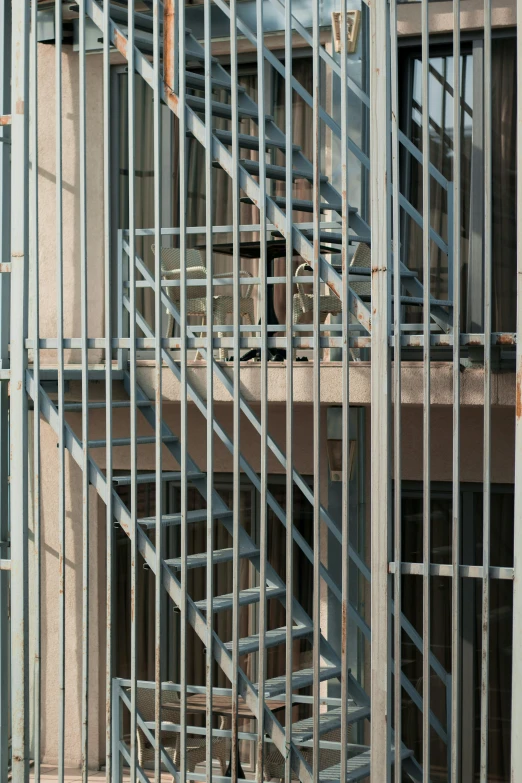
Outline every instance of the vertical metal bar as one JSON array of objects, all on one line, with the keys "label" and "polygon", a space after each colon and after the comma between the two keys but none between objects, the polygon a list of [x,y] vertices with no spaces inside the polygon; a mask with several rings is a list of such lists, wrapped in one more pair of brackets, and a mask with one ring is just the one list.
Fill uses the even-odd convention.
[{"label": "vertical metal bar", "polygon": [[238,696],[238,679],[237,674],[239,663],[239,531],[241,522],[240,517],[240,317],[239,300],[240,296],[239,275],[240,264],[239,199],[239,150],[238,129],[239,125],[238,108],[238,56],[236,20],[237,16],[237,0],[230,0],[230,71],[231,75],[232,185],[233,295],[233,322],[234,328],[233,351],[234,376],[233,397],[233,442],[235,447],[233,454],[233,587],[232,630],[232,670],[233,674],[232,687],[232,741],[231,774],[232,780],[237,780],[239,747],[238,742],[238,718],[237,714]]},{"label": "vertical metal bar", "polygon": [[451,766],[450,779],[451,783],[457,783],[460,778],[461,732],[460,728],[461,710],[461,581],[459,573],[461,557],[460,451],[460,277],[461,255],[461,76],[460,53],[460,0],[453,0],[454,21],[453,28],[453,121],[454,128],[453,139],[453,237],[448,236],[448,242],[453,242],[453,365],[452,369],[453,389],[453,437],[452,490],[452,641],[451,664],[451,730],[450,734],[451,758]]},{"label": "vertical metal bar", "polygon": [[402,474],[401,451],[402,404],[401,363],[401,297],[400,256],[401,249],[400,234],[398,121],[399,115],[398,92],[398,50],[397,27],[397,0],[391,0],[390,5],[391,123],[392,197],[393,280],[393,382],[394,396],[393,423],[394,445],[393,449],[394,505],[394,549],[395,569],[393,581],[394,613],[394,648],[393,652],[394,664],[394,713],[395,759],[394,775],[395,783],[402,783],[402,759],[399,751],[402,737],[402,689],[401,685],[402,663],[402,632],[401,628],[402,606],[402,575],[401,571],[402,549]]},{"label": "vertical metal bar", "polygon": [[319,782],[320,760],[320,657],[321,635],[320,623],[321,617],[320,595],[321,591],[320,569],[321,561],[321,530],[320,497],[321,468],[320,453],[321,443],[320,408],[320,370],[321,358],[320,335],[320,295],[321,291],[320,264],[320,176],[321,172],[320,117],[321,99],[320,86],[321,80],[319,51],[320,43],[320,11],[319,0],[313,0],[313,50],[312,54],[313,66],[313,161],[313,197],[313,293],[314,297],[313,318],[313,444],[314,451],[313,466],[314,496],[313,521],[313,549],[314,553],[313,576],[313,621],[314,625],[313,644],[313,669],[314,673],[313,696],[313,783]]},{"label": "vertical metal bar", "polygon": [[127,49],[128,69],[128,192],[129,203],[128,207],[129,221],[128,234],[129,256],[129,289],[130,311],[129,336],[130,340],[129,362],[130,384],[130,456],[131,478],[130,494],[131,530],[131,552],[130,556],[131,576],[131,594],[130,598],[131,622],[130,654],[131,674],[131,713],[130,718],[131,744],[130,775],[131,783],[136,783],[137,771],[137,726],[136,703],[137,688],[138,600],[138,556],[137,493],[137,471],[138,467],[136,433],[137,420],[136,399],[136,338],[137,334],[136,317],[136,274],[135,251],[135,200],[136,150],[135,127],[136,112],[135,99],[135,24],[134,12],[135,0],[128,0],[128,45]]},{"label": "vertical metal bar", "polygon": [[[263,779],[266,658],[265,644],[267,607],[266,602],[267,528],[267,484],[268,480],[267,467],[268,407],[268,384],[267,361],[268,357],[267,338],[267,297],[266,288],[267,268],[266,195],[266,152],[265,117],[266,113],[265,68],[263,53],[264,33],[263,1],[256,0],[258,93],[259,181],[260,261],[259,276],[261,281],[260,290],[261,348],[261,394],[260,407],[261,429],[260,458],[260,522],[259,526],[260,560],[259,578],[260,582],[258,674],[258,704],[256,781],[262,783]],[[288,625],[288,595],[286,608]],[[239,450],[240,446],[239,441],[235,446]],[[287,311],[287,322],[291,312]]]},{"label": "vertical metal bar", "polygon": [[[522,518],[522,341],[518,336],[522,334],[522,177],[517,176],[517,274],[516,278],[517,306],[516,326],[517,332],[516,361],[515,479],[514,490],[514,572],[513,595],[513,625],[512,650],[522,649],[522,525],[515,523]],[[522,695],[520,687],[512,687],[511,738],[511,781],[519,780],[522,775]],[[522,171],[522,45],[522,0],[517,0],[517,56],[516,67],[517,77],[516,128],[517,150],[517,171]],[[512,684],[522,682],[522,655],[512,655]]]},{"label": "vertical metal bar", "polygon": [[[206,253],[207,280],[206,287],[207,341],[206,372],[207,399],[206,459],[207,484],[207,510],[206,543],[207,558],[206,571],[206,594],[207,608],[212,606],[214,594],[213,563],[214,537],[214,508],[213,504],[214,482],[214,420],[213,327],[214,323],[213,302],[213,272],[214,268],[213,249],[213,178],[212,155],[212,91],[208,88],[205,92],[205,183],[206,199],[205,203]],[[214,660],[212,647],[213,631],[213,611],[207,611],[206,618],[207,627],[206,660],[206,783],[212,783],[212,746],[213,702],[212,697]],[[212,65],[211,60],[211,15],[212,11],[211,0],[204,0],[204,20],[205,76],[207,85],[211,84]]]},{"label": "vertical metal bar", "polygon": [[56,128],[55,133],[56,203],[56,288],[57,306],[56,310],[57,332],[58,404],[59,429],[58,436],[58,516],[59,538],[59,707],[58,768],[58,783],[63,783],[64,777],[65,731],[65,662],[66,606],[65,598],[66,584],[66,521],[65,498],[65,455],[64,432],[64,356],[63,347],[64,325],[63,270],[63,171],[62,152],[63,131],[62,108],[62,40],[63,34],[62,3],[55,3],[55,116]]},{"label": "vertical metal bar", "polygon": [[[293,468],[293,400],[294,390],[293,367],[293,266],[293,186],[292,172],[293,164],[293,104],[292,75],[293,65],[292,34],[292,0],[285,0],[285,136],[286,145],[285,154],[286,179],[285,183],[286,263],[286,416],[286,583],[286,678],[285,701],[285,730],[287,751],[285,758],[285,783],[291,782],[292,708],[293,636],[292,604],[294,577],[293,539],[294,529]],[[262,290],[266,290],[266,285],[263,281]]]},{"label": "vertical metal bar", "polygon": [[[113,693],[112,679],[113,663],[113,631],[112,627],[113,615],[113,519],[112,496],[113,459],[112,442],[112,350],[111,346],[113,322],[112,299],[112,278],[111,249],[112,243],[111,220],[112,209],[111,154],[111,76],[110,53],[110,3],[104,3],[103,12],[103,147],[104,168],[103,179],[104,205],[104,304],[106,345],[105,352],[106,466],[107,495],[106,500],[106,676],[106,777],[107,783],[120,780],[119,749],[116,757],[113,753],[112,743]],[[121,285],[121,252],[118,252],[118,284]],[[118,296],[118,314],[122,303],[122,290]],[[118,234],[118,244],[121,245],[121,230]],[[122,352],[118,351],[118,364],[121,360]]]},{"label": "vertical metal bar", "polygon": [[[187,505],[188,501],[187,472],[188,455],[187,450],[188,433],[187,386],[187,316],[186,253],[187,237],[186,233],[187,193],[187,135],[185,103],[186,89],[185,32],[185,4],[181,0],[178,4],[179,18],[178,23],[178,62],[177,77],[181,108],[179,116],[179,176],[180,256],[180,324],[181,346],[180,356],[181,376],[181,398],[180,407],[181,429],[181,455],[180,459],[181,475],[181,578],[182,598],[180,610],[180,661],[180,683],[181,687],[180,702],[181,711],[180,718],[180,777],[182,782],[186,781],[187,768],[186,762],[187,724],[186,720],[187,682],[186,675],[187,611]],[[207,611],[213,610],[208,606]]]},{"label": "vertical metal bar", "polygon": [[111,730],[112,754],[111,768],[112,774],[112,779],[116,781],[121,781],[122,765],[120,749],[120,742],[122,738],[122,702],[120,696],[120,686],[118,680],[114,679],[112,683],[111,697],[112,701],[111,718],[112,725]]},{"label": "vertical metal bar", "polygon": [[154,275],[155,365],[155,509],[156,516],[155,533],[156,561],[155,584],[155,722],[154,771],[155,783],[161,783],[161,712],[162,690],[162,634],[164,601],[162,588],[164,532],[162,522],[163,500],[162,475],[162,351],[161,340],[162,336],[161,323],[162,316],[161,299],[161,249],[162,236],[161,227],[162,205],[161,138],[162,107],[160,98],[161,94],[160,13],[160,0],[153,0],[153,68],[154,72],[153,93],[153,156],[154,178],[154,238],[156,250]]},{"label": "vertical metal bar", "polygon": [[371,400],[371,481],[372,493],[371,516],[371,614],[372,618],[371,679],[372,714],[371,727],[371,780],[390,783],[390,727],[388,717],[390,713],[390,606],[388,566],[390,546],[391,513],[390,496],[390,361],[388,341],[389,331],[389,282],[387,160],[388,145],[380,143],[382,129],[387,127],[387,81],[388,53],[386,8],[384,4],[373,4],[370,8],[370,156],[372,268],[371,280],[372,314]]},{"label": "vertical metal bar", "polygon": [[430,330],[430,276],[431,272],[430,255],[430,176],[429,172],[430,152],[429,117],[430,113],[429,98],[429,15],[428,0],[422,0],[421,12],[422,18],[422,193],[423,214],[422,241],[423,263],[423,431],[423,625],[423,644],[422,687],[423,711],[422,719],[423,727],[423,767],[425,776],[430,777],[430,702],[431,684],[430,653],[431,644],[430,579],[431,519],[431,483],[430,394],[431,378],[430,369],[431,353]]},{"label": "vertical metal bar", "polygon": [[[10,722],[9,641],[9,572],[0,572],[0,781],[8,780]],[[3,435],[0,446],[0,557],[6,560],[9,556],[9,405],[9,393],[8,384],[5,380],[0,386],[0,431]],[[1,126],[0,131],[0,261],[10,260],[11,200],[11,126]],[[1,0],[0,5],[0,28],[3,32],[3,45],[0,54],[0,115],[11,115],[11,0]],[[10,274],[0,274],[0,367],[6,370],[9,366],[9,362],[11,285]],[[35,675],[35,699],[39,698],[37,691],[38,674],[36,666]],[[38,617],[34,625],[35,643],[38,636]],[[37,729],[35,724],[35,750],[37,743]],[[35,539],[38,525],[35,520]]]},{"label": "vertical metal bar", "polygon": [[[39,251],[38,186],[38,49],[37,26],[37,3],[33,2],[31,6],[30,101],[31,122],[30,127],[31,189],[30,217],[32,274],[31,275],[33,310],[33,370],[35,387],[38,391],[40,387],[39,317]],[[35,783],[40,782],[41,731],[41,546],[40,481],[40,398],[39,392],[34,399],[33,424],[33,517],[34,533],[35,591],[36,595],[34,611],[34,775]],[[3,540],[4,531],[0,531]]]},{"label": "vertical metal bar", "polygon": [[348,749],[349,735],[348,712],[349,690],[349,647],[350,525],[350,393],[350,312],[348,307],[350,286],[349,271],[350,267],[348,255],[349,244],[349,123],[347,33],[347,0],[341,0],[341,85],[341,182],[342,204],[342,268],[343,276],[342,355],[342,524],[342,556],[341,579],[342,602],[341,623],[341,692],[340,780],[346,781],[348,771]]},{"label": "vertical metal bar", "polygon": [[492,124],[491,93],[492,59],[491,0],[484,0],[484,69],[483,84],[484,124],[484,413],[483,446],[483,546],[481,670],[480,731],[480,783],[487,783],[488,775],[488,731],[489,709],[489,662],[490,640],[490,524],[491,478],[490,474],[491,458],[491,316],[492,294]]},{"label": "vertical metal bar", "polygon": [[80,232],[81,324],[82,428],[82,591],[82,642],[81,749],[82,781],[88,783],[88,702],[89,680],[89,451],[88,447],[89,435],[89,379],[87,341],[88,337],[88,283],[87,260],[87,187],[86,134],[86,87],[85,68],[86,42],[85,38],[86,18],[83,2],[80,6],[79,28],[79,135]]},{"label": "vertical metal bar", "polygon": [[10,468],[11,554],[11,658],[12,664],[11,685],[12,725],[12,780],[16,783],[25,783],[29,774],[28,650],[28,557],[27,544],[28,522],[27,487],[27,451],[28,435],[27,396],[25,390],[25,373],[27,365],[26,344],[28,322],[28,148],[29,140],[26,108],[29,104],[29,2],[21,0],[12,6],[12,97],[11,222],[11,259],[12,269],[11,292],[11,336],[10,446],[11,450]]}]

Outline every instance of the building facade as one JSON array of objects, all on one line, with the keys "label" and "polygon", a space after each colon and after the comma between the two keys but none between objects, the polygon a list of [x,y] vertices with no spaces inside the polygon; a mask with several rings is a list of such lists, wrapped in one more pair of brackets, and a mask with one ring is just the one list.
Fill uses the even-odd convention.
[{"label": "building facade", "polygon": [[0,361],[0,779],[26,780],[56,766],[59,782],[72,767],[85,782],[98,769],[110,779],[232,779],[324,781],[516,781],[522,778],[521,628],[522,356],[517,337],[522,320],[522,253],[517,175],[522,128],[519,94],[522,60],[516,49],[522,4],[514,0],[440,0],[380,3],[282,0],[164,0],[40,2],[0,0]]}]

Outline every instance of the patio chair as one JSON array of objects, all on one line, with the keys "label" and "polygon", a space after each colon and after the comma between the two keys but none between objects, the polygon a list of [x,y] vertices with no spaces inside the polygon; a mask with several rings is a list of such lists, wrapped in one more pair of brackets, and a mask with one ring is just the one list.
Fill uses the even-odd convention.
[{"label": "patio chair", "polygon": [[[196,249],[187,249],[186,254],[186,280],[202,280],[202,286],[187,286],[186,310],[187,316],[201,317],[203,325],[207,315],[206,284],[207,272],[200,251]],[[166,280],[180,280],[181,275],[180,266],[180,250],[176,248],[161,248],[161,260],[162,278]],[[233,313],[234,296],[217,294],[213,298],[213,323],[217,325],[225,324],[226,316]],[[248,283],[239,301],[240,318],[245,318],[249,324],[254,325],[254,302],[251,296],[253,286]],[[167,287],[167,294],[173,303],[179,307],[180,297],[180,287]],[[167,309],[168,319],[166,337],[173,337],[174,323],[174,318]],[[231,272],[214,274],[215,279],[231,277]],[[240,270],[240,278],[252,278],[251,274],[245,270]],[[226,359],[226,352],[224,348],[219,348],[219,356],[222,360]],[[224,332],[217,332],[220,337],[224,336]],[[196,358],[201,356],[197,351]],[[155,254],[155,245],[152,249]]]},{"label": "patio chair", "polygon": [[[297,283],[297,292],[293,298],[293,315],[294,323],[307,323],[306,317],[313,313],[314,303],[314,295],[311,282]],[[324,324],[328,315],[339,315],[342,311],[342,303],[336,295],[328,293],[320,296],[319,306],[320,310],[320,323]],[[349,266],[371,268],[371,249],[366,243],[359,243]],[[369,276],[367,281],[354,281],[349,285],[358,296],[366,298],[371,295],[371,281]],[[313,270],[306,262],[297,267],[296,277],[310,277]],[[360,350],[356,348],[351,350],[352,359],[360,360]],[[350,323],[357,323],[355,316],[349,313]]]},{"label": "patio chair", "polygon": [[[206,740],[204,736],[198,736],[187,734],[186,743],[186,763],[188,772],[193,773],[197,764],[206,761]],[[136,698],[138,712],[145,721],[155,721],[155,692],[153,688],[138,687]],[[164,749],[178,769],[180,764],[180,732],[161,731],[161,741]],[[142,729],[138,725],[137,730],[138,752],[138,763],[143,769],[147,765],[154,764],[154,749],[146,737]],[[212,758],[217,759],[220,765],[221,775],[225,776],[228,760],[229,750],[228,746],[229,740],[221,737],[212,740]],[[180,709],[167,707],[162,707],[162,720],[180,725]],[[178,701],[179,697],[177,693],[162,691],[162,703],[168,697],[169,702]],[[229,717],[221,717],[219,727],[222,731],[231,729]]]}]

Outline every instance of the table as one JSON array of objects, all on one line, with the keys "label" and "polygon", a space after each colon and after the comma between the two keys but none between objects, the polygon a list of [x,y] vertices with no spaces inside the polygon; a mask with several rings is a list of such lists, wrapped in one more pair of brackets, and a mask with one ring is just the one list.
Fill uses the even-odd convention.
[{"label": "table", "polygon": [[[233,716],[234,710],[231,696],[213,696],[212,701],[212,713],[221,716]],[[186,710],[187,714],[206,714],[206,694],[194,694],[187,696],[186,705]],[[247,719],[256,719],[257,717],[248,706],[241,696],[238,700],[237,717]],[[282,700],[271,699],[266,701],[267,705],[274,712],[285,708],[286,702]],[[245,778],[239,759],[239,749],[238,747],[237,770],[237,775],[240,780]],[[162,705],[166,708],[180,709],[180,701],[171,703],[166,702]],[[226,774],[226,778],[231,776],[231,770],[232,754]]]},{"label": "table", "polygon": [[[281,238],[267,240],[266,244],[267,256],[267,277],[273,277],[273,263],[275,259],[286,257],[286,240]],[[244,259],[256,260],[261,257],[261,240],[240,242],[239,248],[239,256]],[[267,288],[267,324],[279,325],[274,305],[274,284],[268,283]],[[217,253],[232,256],[234,252],[234,243],[219,243],[212,246],[213,251]],[[269,350],[269,360],[276,361],[283,361],[286,357],[286,350],[277,348]],[[257,348],[249,351],[241,357],[241,361],[261,358],[261,349]],[[327,245],[321,245],[320,254],[339,254],[339,248]],[[196,245],[197,249],[206,249],[206,245]],[[279,332],[268,332],[269,335],[279,336]],[[301,257],[293,250],[293,257]]]}]

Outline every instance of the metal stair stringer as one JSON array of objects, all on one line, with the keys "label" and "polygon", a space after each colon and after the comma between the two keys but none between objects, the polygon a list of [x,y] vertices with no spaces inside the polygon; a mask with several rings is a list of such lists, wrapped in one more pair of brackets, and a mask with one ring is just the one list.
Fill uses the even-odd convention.
[{"label": "metal stair stringer", "polygon": [[[297,223],[292,224],[292,245],[302,258],[313,267],[318,260],[321,279],[342,302],[343,298],[342,276],[327,262],[323,255],[315,253],[313,244],[299,229]],[[232,179],[236,174],[239,186],[258,207],[261,199],[259,185],[251,175],[240,165],[234,167],[232,155],[213,133],[212,136],[212,156]],[[159,88],[161,93],[160,97],[177,116],[184,110],[186,121],[186,127],[205,149],[206,137],[205,124],[191,108],[185,105],[181,106],[180,98],[161,84]],[[350,287],[348,291],[349,302],[345,304],[368,333],[371,333],[371,311]],[[266,198],[266,217],[286,238],[287,234],[286,214],[267,193]],[[138,47],[135,47],[135,63],[136,71],[153,90],[154,87],[154,74],[153,67],[140,51]],[[111,19],[110,26],[111,41],[126,60],[128,39],[119,27]],[[84,6],[88,16],[103,31],[103,11],[95,0],[85,0]]]},{"label": "metal stair stringer", "polygon": [[[216,661],[231,682],[238,676],[238,691],[254,714],[258,713],[259,703],[257,693],[254,685],[240,668],[234,672],[232,665],[232,656],[214,630],[212,638],[213,655]],[[89,482],[96,490],[102,500],[106,503],[108,492],[112,492],[112,502],[114,518],[130,538],[132,534],[130,513],[114,488],[109,488],[105,477],[91,456],[89,456]],[[60,423],[58,411],[43,388],[37,389],[32,372],[26,371],[26,391],[33,400],[39,395],[40,411],[56,434],[60,434]],[[264,719],[266,731],[283,756],[288,752],[285,730],[265,703]],[[208,644],[207,625],[205,617],[188,595],[186,595],[187,620],[204,644]],[[83,464],[83,449],[81,441],[76,435],[69,424],[65,421],[63,430],[64,444],[81,471]],[[157,565],[154,546],[142,528],[137,526],[138,550],[151,571],[155,574]],[[179,607],[183,601],[181,584],[167,565],[163,561],[163,584],[172,601]],[[292,768],[303,783],[313,783],[312,771],[297,747],[292,743],[290,747],[292,756]]]}]

